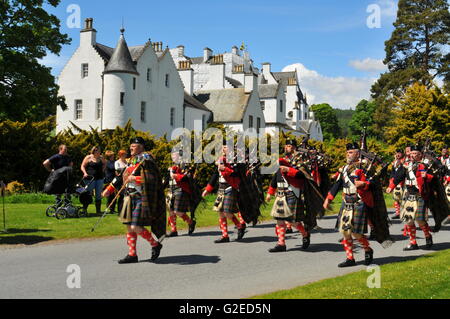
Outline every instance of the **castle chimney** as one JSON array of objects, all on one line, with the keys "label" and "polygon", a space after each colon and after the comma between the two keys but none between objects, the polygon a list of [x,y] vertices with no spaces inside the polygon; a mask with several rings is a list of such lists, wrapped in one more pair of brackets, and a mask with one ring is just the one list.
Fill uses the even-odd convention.
[{"label": "castle chimney", "polygon": [[85,21],[85,27],[84,29],[80,31],[80,47],[89,46],[95,46],[96,42],[96,35],[97,31],[93,28],[93,18],[87,18]]},{"label": "castle chimney", "polygon": [[203,62],[207,62],[212,55],[212,50],[206,47],[205,49],[204,47],[204,55]]}]

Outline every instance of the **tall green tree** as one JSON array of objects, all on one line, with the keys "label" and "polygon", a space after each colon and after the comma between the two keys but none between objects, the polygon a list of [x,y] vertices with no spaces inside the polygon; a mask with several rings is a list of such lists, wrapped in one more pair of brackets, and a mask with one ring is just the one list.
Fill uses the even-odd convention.
[{"label": "tall green tree", "polygon": [[350,122],[349,121],[348,125],[350,129],[351,135],[357,136],[361,135],[362,131],[367,127],[366,133],[370,136],[374,136],[373,125],[373,115],[376,109],[376,105],[374,101],[368,101],[364,99],[357,104],[355,111]]},{"label": "tall green tree", "polygon": [[311,109],[314,113],[315,117],[320,123],[323,133],[324,140],[329,140],[333,138],[340,138],[341,132],[335,110],[327,103],[320,104],[312,105]]},{"label": "tall green tree", "polygon": [[65,107],[64,99],[58,97],[58,88],[50,69],[40,64],[38,60],[44,58],[48,53],[59,54],[63,44],[69,44],[70,40],[67,35],[60,32],[60,22],[57,17],[48,13],[43,7],[44,3],[56,8],[61,0],[1,0],[0,5],[0,120],[10,119],[16,121],[23,121],[28,119],[36,121],[42,120],[55,113],[58,104]]},{"label": "tall green tree", "polygon": [[416,83],[408,88],[404,96],[399,99],[393,112],[394,118],[391,125],[387,127],[387,135],[389,144],[397,146],[403,146],[413,143],[424,143],[428,137],[432,140],[432,145],[435,149],[439,149],[445,145],[450,144],[450,98],[448,94],[442,92],[442,90],[436,87],[429,89],[424,84]]},{"label": "tall green tree", "polygon": [[446,86],[450,81],[450,53],[445,49],[450,41],[450,20],[449,5],[447,0],[399,0],[397,18],[394,24],[395,28],[389,40],[385,42],[385,49],[386,55],[384,62],[388,68],[388,72],[384,73],[372,87],[372,97],[376,99],[377,109],[374,115],[375,123],[375,131],[381,133],[384,127],[390,123],[392,108],[395,102],[395,97],[401,96],[410,85],[417,81],[430,87],[437,78],[442,78]]}]

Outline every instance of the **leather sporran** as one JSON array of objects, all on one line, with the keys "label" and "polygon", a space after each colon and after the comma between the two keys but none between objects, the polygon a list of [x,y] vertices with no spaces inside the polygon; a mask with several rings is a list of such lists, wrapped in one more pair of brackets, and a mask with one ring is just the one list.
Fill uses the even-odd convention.
[{"label": "leather sporran", "polygon": [[403,192],[404,192],[402,187],[400,186],[396,186],[393,192],[393,200],[400,203],[402,201],[403,197]]},{"label": "leather sporran", "polygon": [[122,209],[119,215],[119,218],[120,222],[125,223],[131,223],[132,219],[132,211],[131,202],[132,204],[131,196],[125,196],[124,199]]},{"label": "leather sporran", "polygon": [[223,210],[224,200],[224,191],[223,189],[219,189],[218,192],[218,194],[214,204],[213,209],[214,211],[219,212]]},{"label": "leather sporran", "polygon": [[295,211],[291,209],[288,204],[286,195],[277,195],[275,199],[275,201],[271,211],[271,216],[275,218],[289,218],[293,216]]},{"label": "leather sporran", "polygon": [[353,224],[352,224],[355,207],[354,205],[345,204],[345,205],[340,216],[340,220],[339,229],[340,233],[347,235],[351,234],[353,230]]},{"label": "leather sporran", "polygon": [[417,211],[418,211],[418,201],[416,200],[411,200],[407,199],[404,204],[403,208],[401,211],[400,216],[401,220],[407,223],[415,220],[415,216]]}]

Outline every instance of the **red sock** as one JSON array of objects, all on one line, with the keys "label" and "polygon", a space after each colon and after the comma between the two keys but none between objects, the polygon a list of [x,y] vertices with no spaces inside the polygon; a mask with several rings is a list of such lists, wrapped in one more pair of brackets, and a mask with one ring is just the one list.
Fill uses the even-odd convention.
[{"label": "red sock", "polygon": [[188,224],[190,225],[192,222],[191,218],[189,218],[189,216],[187,214],[183,214],[181,218]]},{"label": "red sock", "polygon": [[409,232],[410,243],[411,245],[415,245],[417,244],[416,237],[416,227],[415,225],[413,226],[406,225],[407,229],[408,234]]},{"label": "red sock", "polygon": [[308,235],[308,234],[305,229],[302,223],[301,222],[297,222],[299,223],[296,226],[297,230],[301,233],[303,237],[307,237]]},{"label": "red sock", "polygon": [[177,217],[176,215],[171,215],[173,216],[169,216],[169,224],[171,228],[172,233],[177,231],[176,221]]},{"label": "red sock", "polygon": [[346,253],[347,259],[353,260],[354,259],[353,254],[353,240],[351,239],[347,239],[349,240],[344,239],[342,242],[343,245]]},{"label": "red sock", "polygon": [[430,232],[430,228],[428,224],[427,223],[421,226],[420,227],[424,233],[425,237],[428,238],[431,236]]},{"label": "red sock", "polygon": [[276,236],[278,236],[278,232],[279,228],[278,223],[275,227],[275,232]]},{"label": "red sock", "polygon": [[136,248],[137,234],[134,232],[130,232],[132,233],[127,233],[126,237],[127,239],[127,243],[129,248],[129,252],[128,255],[131,256],[136,256]]},{"label": "red sock", "polygon": [[237,220],[236,216],[232,215],[234,216],[231,218],[232,221],[238,229],[241,229],[243,225],[246,225],[241,223],[240,223],[238,219]]},{"label": "red sock", "polygon": [[145,239],[150,243],[152,247],[158,246],[158,242],[154,239],[151,232],[146,229],[143,229],[145,230],[138,234]]},{"label": "red sock", "polygon": [[289,222],[285,222],[286,224],[286,228],[292,230],[292,224]]},{"label": "red sock", "polygon": [[365,251],[369,251],[371,250],[370,245],[366,237],[364,236],[363,236],[359,239],[358,240],[359,242],[362,246]]},{"label": "red sock", "polygon": [[241,224],[245,224],[245,222],[243,218],[242,217],[241,212],[238,212],[238,215],[239,221]]},{"label": "red sock", "polygon": [[222,237],[224,238],[228,237],[227,222],[227,218],[225,217],[223,218],[219,218],[219,222],[220,228],[222,232]]},{"label": "red sock", "polygon": [[395,211],[395,215],[398,216],[400,215],[400,203],[396,201],[394,203]]},{"label": "red sock", "polygon": [[279,225],[277,226],[278,228],[277,234],[278,238],[278,245],[283,246],[285,246],[286,245],[285,240],[286,229],[286,225]]}]

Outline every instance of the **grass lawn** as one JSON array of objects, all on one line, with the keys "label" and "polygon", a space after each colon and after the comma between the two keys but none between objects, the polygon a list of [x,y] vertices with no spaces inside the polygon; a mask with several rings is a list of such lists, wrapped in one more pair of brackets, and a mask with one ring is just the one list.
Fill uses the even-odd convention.
[{"label": "grass lawn", "polygon": [[367,278],[373,274],[364,270],[354,273],[330,279],[327,279],[289,290],[285,290],[253,297],[259,299],[446,299],[450,298],[450,249],[434,253],[420,257],[414,260],[383,265],[381,267],[381,288],[367,288]]},{"label": "grass lawn", "polygon": [[[95,208],[92,203],[89,207],[89,216],[86,218],[68,218],[63,220],[59,220],[53,217],[47,217],[45,214],[46,208],[52,204],[54,200],[52,196],[40,194],[28,194],[20,196],[14,196],[6,199],[5,203],[7,234],[0,233],[0,245],[11,244],[21,244],[30,245],[51,240],[98,237],[120,235],[124,233],[124,227],[118,220],[117,215],[108,214],[97,227],[94,233],[90,231],[100,217],[94,214]],[[202,227],[218,225],[218,215],[212,209],[215,198],[213,194],[206,198],[206,202],[201,204],[196,212],[197,222],[197,227]],[[273,203],[273,199],[272,202],[262,207],[261,211],[262,215],[262,221],[267,220],[272,220],[270,213]],[[340,206],[339,200],[340,196],[338,194],[332,211],[327,212],[328,215],[337,213]],[[187,225],[178,217],[177,224],[179,230],[187,230]],[[391,196],[386,196],[388,207],[392,206]],[[3,228],[3,220],[0,216],[0,230]],[[102,208],[106,208],[105,201]],[[1,216],[1,202],[0,204],[0,214]],[[76,199],[73,204],[77,205]]]}]

